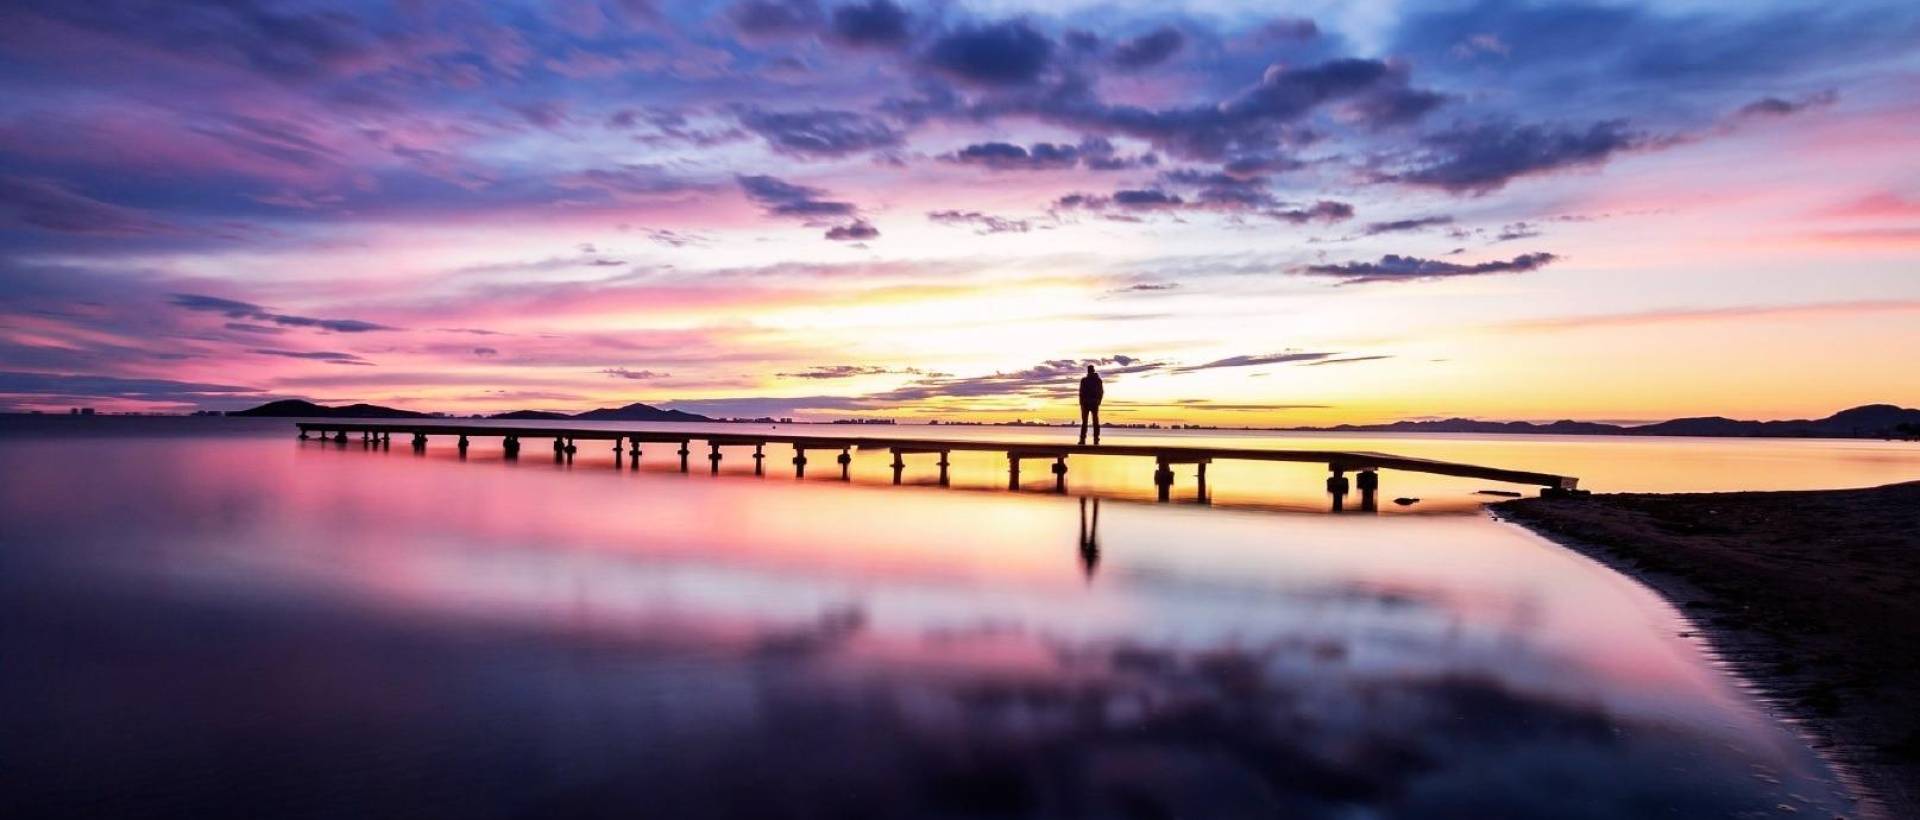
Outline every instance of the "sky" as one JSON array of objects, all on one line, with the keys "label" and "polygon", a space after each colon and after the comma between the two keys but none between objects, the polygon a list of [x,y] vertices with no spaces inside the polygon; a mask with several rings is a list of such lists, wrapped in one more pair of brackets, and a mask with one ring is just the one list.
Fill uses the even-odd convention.
[{"label": "sky", "polygon": [[289,397],[465,414],[650,404],[712,415],[971,420],[1070,419],[1076,378],[1091,363],[1107,377],[1107,421],[1266,426],[1448,417],[1637,421],[1696,415],[1799,419],[1871,402],[1920,403],[1920,7],[1910,2],[1098,2],[749,0],[717,3],[644,0],[317,2],[131,0],[11,0],[0,7],[0,410],[224,411]]}]

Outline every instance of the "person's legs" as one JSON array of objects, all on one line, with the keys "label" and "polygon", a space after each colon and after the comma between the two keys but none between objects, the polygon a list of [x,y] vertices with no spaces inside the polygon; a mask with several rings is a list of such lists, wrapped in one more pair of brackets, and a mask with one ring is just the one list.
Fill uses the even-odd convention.
[{"label": "person's legs", "polygon": [[1093,434],[1093,443],[1098,446],[1100,439],[1100,423],[1098,406],[1090,410],[1092,418]]},{"label": "person's legs", "polygon": [[1079,445],[1085,445],[1087,437],[1089,408],[1082,405],[1080,415],[1080,420]]}]

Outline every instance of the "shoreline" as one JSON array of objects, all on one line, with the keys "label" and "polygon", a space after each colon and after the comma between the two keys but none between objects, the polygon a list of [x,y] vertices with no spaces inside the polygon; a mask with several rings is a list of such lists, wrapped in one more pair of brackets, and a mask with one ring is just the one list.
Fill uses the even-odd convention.
[{"label": "shoreline", "polygon": [[[1522,527],[1634,579],[1665,599],[1693,629],[1682,637],[1695,641],[1819,752],[1866,818],[1920,817],[1920,707],[1909,700],[1920,679],[1920,602],[1912,592],[1920,578],[1920,562],[1905,559],[1920,554],[1920,482],[1847,490],[1602,495],[1570,500],[1531,498],[1489,505],[1495,519]],[[1864,577],[1877,589],[1845,589]],[[1854,560],[1809,552],[1835,550]]]}]

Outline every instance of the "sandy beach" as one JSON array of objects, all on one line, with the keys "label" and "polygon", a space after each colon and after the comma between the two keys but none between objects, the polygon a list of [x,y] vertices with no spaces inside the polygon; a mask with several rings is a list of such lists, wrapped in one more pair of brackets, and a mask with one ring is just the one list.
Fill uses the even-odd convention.
[{"label": "sandy beach", "polygon": [[1571,500],[1527,499],[1495,505],[1496,513],[1629,572],[1660,591],[1705,629],[1716,649],[1789,714],[1801,720],[1864,790],[1863,814],[1899,817],[1920,816],[1920,711],[1911,694],[1920,686],[1920,515],[1920,482],[1863,489],[1822,491],[1603,495]]}]

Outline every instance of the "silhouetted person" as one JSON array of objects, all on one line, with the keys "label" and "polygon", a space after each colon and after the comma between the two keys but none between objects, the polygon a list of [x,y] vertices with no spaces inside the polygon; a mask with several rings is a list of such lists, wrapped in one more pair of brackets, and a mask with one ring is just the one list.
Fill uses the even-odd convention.
[{"label": "silhouetted person", "polygon": [[1083,445],[1087,443],[1088,425],[1090,416],[1094,445],[1099,445],[1100,432],[1099,408],[1104,396],[1103,382],[1091,364],[1086,367],[1086,374],[1079,382],[1080,426],[1079,444]]}]

